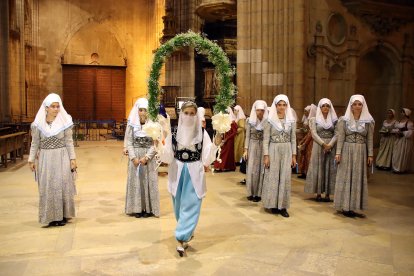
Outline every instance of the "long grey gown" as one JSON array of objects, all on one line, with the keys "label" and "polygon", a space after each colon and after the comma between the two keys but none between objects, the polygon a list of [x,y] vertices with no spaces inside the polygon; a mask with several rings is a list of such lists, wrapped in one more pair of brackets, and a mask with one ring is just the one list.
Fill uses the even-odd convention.
[{"label": "long grey gown", "polygon": [[[158,178],[157,165],[154,157],[156,153],[152,138],[148,137],[135,137],[133,128],[129,126],[125,135],[127,135],[127,145],[129,157],[127,187],[126,196],[125,213],[128,214],[140,213],[144,211],[147,213],[152,213],[158,218],[160,214],[159,201]],[[139,167],[135,167],[132,161],[135,158],[142,159],[146,155],[149,159],[146,165],[140,165]]]},{"label": "long grey gown", "polygon": [[[255,196],[262,197],[262,190],[264,175],[263,140],[263,130],[258,130],[249,123],[247,118],[246,129],[245,148],[247,148],[248,152],[247,169],[246,176],[246,180],[247,196]],[[263,125],[268,124],[264,120]]]},{"label": "long grey gown", "polygon": [[54,221],[60,221],[64,218],[70,218],[75,217],[75,211],[74,196],[76,192],[74,177],[71,171],[70,162],[71,159],[76,159],[73,143],[72,133],[72,129],[68,128],[62,131],[55,136],[47,137],[42,134],[36,126],[32,125],[31,130],[32,140],[28,162],[36,162],[36,172],[39,191],[39,222],[43,224],[47,224]]},{"label": "long grey gown", "polygon": [[[313,144],[311,158],[306,180],[305,189],[303,190],[307,193],[322,194],[329,195],[333,194],[335,190],[336,174],[336,169],[334,163],[336,149],[335,147],[337,139],[337,135],[335,133],[335,125],[328,129],[326,129],[316,123],[315,118],[311,118],[309,121],[310,130],[313,138]],[[324,152],[323,143],[333,146],[328,154]]]},{"label": "long grey gown", "polygon": [[361,132],[355,132],[349,129],[346,122],[341,118],[338,122],[338,137],[336,153],[341,155],[341,160],[337,168],[337,172],[335,188],[334,205],[335,209],[339,211],[354,211],[366,209],[368,201],[368,184],[367,175],[368,171],[367,160],[367,156],[373,156],[373,141],[374,123],[365,123],[365,129]]},{"label": "long grey gown", "polygon": [[381,138],[380,139],[380,145],[376,159],[375,165],[378,167],[387,168],[391,168],[392,159],[394,144],[397,138],[392,132],[392,131],[395,127],[395,125],[396,121],[388,122],[384,119],[383,125],[380,131]]},{"label": "long grey gown", "polygon": [[267,122],[264,129],[263,148],[263,155],[269,155],[270,163],[270,168],[265,170],[262,193],[262,200],[264,208],[269,209],[273,208],[282,209],[288,209],[290,206],[291,182],[291,175],[292,171],[291,167],[292,155],[296,155],[296,123],[292,123],[290,127],[285,131],[278,131],[271,123]]}]

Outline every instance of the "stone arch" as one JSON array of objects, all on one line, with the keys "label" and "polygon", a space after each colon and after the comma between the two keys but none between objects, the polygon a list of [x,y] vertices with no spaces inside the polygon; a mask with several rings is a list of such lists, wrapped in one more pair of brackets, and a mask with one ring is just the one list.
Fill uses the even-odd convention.
[{"label": "stone arch", "polygon": [[[378,44],[373,47],[364,50],[360,56],[357,67],[357,78],[355,88],[357,93],[360,93],[364,95],[367,101],[370,111],[374,118],[377,125],[376,130],[380,127],[385,117],[386,109],[393,108],[397,110],[401,107],[402,93],[401,61],[394,47],[390,47],[389,45]],[[377,130],[374,139],[375,146],[378,146],[379,138]]]},{"label": "stone arch", "polygon": [[[114,64],[114,61],[109,63],[105,62],[106,59],[102,60],[102,64],[109,65],[126,65],[127,53],[123,41],[119,35],[119,33],[113,25],[103,20],[96,20],[93,18],[88,18],[71,25],[71,30],[66,31],[68,34],[66,38],[63,42],[60,52],[64,55],[64,63],[72,63],[73,57],[70,52],[71,48],[73,48],[74,44],[78,38],[85,36],[85,33],[89,33],[88,40],[95,39],[95,44],[100,41],[99,34],[100,34],[110,39],[110,44],[106,46],[107,42],[101,44],[107,48],[111,47],[116,49],[119,57]],[[102,58],[102,50],[101,53],[92,47],[89,46],[87,50],[89,50],[81,54],[90,58],[91,53],[98,52]],[[80,48],[84,48],[88,45],[84,45]],[[84,62],[81,64],[88,64],[88,62]]]}]

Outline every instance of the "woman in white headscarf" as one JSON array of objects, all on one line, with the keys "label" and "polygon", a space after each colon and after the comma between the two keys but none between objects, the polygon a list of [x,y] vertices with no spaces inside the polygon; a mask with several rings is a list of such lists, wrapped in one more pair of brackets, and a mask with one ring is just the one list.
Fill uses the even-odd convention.
[{"label": "woman in white headscarf", "polygon": [[[316,194],[316,201],[330,202],[330,195],[334,193],[335,189],[336,173],[336,169],[334,164],[335,152],[335,145],[337,140],[337,136],[335,133],[335,126],[338,119],[330,99],[324,98],[319,101],[315,117],[309,119],[310,132],[313,139],[313,144],[309,168],[307,174],[305,187],[304,189],[306,193]],[[323,200],[320,194],[325,193],[325,197]]]},{"label": "woman in white headscarf", "polygon": [[235,123],[236,121],[237,127],[237,133],[235,137],[234,148],[235,163],[239,163],[243,155],[244,149],[245,138],[246,118],[245,114],[243,110],[240,105],[236,105],[234,108],[234,114],[236,118]]},{"label": "woman in white headscarf", "polygon": [[284,217],[289,217],[287,210],[290,206],[291,182],[291,167],[296,166],[296,120],[291,109],[288,97],[282,94],[278,94],[274,99],[264,129],[263,147],[264,163],[265,168],[262,195],[262,200],[264,208],[269,209],[275,214],[280,214]]},{"label": "woman in white headscarf", "polygon": [[342,212],[345,216],[352,217],[364,217],[366,216],[356,211],[366,210],[368,198],[368,186],[367,179],[368,167],[373,165],[373,146],[374,120],[369,111],[365,98],[361,95],[353,95],[350,99],[345,115],[340,118],[338,122],[337,129],[338,136],[336,154],[335,158],[337,166],[337,173],[335,186],[334,205],[335,209]]},{"label": "woman in white headscarf", "polygon": [[248,162],[246,176],[247,199],[258,203],[261,199],[262,193],[264,165],[263,152],[263,132],[264,126],[267,122],[268,113],[266,101],[261,100],[254,101],[251,111],[250,116],[247,120],[246,129],[246,136],[243,157]]},{"label": "woman in white headscarf", "polygon": [[397,123],[395,123],[395,127],[393,132],[397,138],[395,142],[393,151],[392,160],[392,166],[393,172],[398,173],[403,173],[411,169],[410,167],[414,161],[412,160],[413,156],[413,135],[414,127],[413,122],[409,119],[411,112],[411,110],[407,108],[403,108],[401,111],[401,120]]},{"label": "woman in white headscarf", "polygon": [[173,129],[166,139],[166,144],[164,149],[161,154],[161,160],[165,163],[169,164],[168,181],[168,190],[171,194],[173,199],[174,211],[177,222],[175,236],[178,242],[177,251],[182,257],[189,242],[192,238],[199,218],[202,200],[206,194],[205,167],[208,167],[214,160],[218,149],[217,145],[221,144],[221,137],[217,134],[214,145],[206,131],[202,129],[200,120],[197,115],[197,105],[193,102],[189,101],[184,103],[181,107],[177,128]]},{"label": "woman in white headscarf", "polygon": [[309,130],[309,121],[310,119],[315,117],[316,116],[317,106],[311,103],[306,120],[304,123],[305,135],[301,140],[299,143],[298,147],[299,151],[298,166],[299,171],[301,174],[297,177],[300,178],[305,179],[306,177],[310,161],[312,151],[313,141],[311,132]]},{"label": "woman in white headscarf", "polygon": [[128,125],[126,134],[128,154],[129,158],[128,167],[128,173],[126,194],[125,211],[126,214],[138,218],[144,217],[145,218],[152,216],[159,217],[160,214],[157,164],[155,160],[156,151],[153,139],[142,129],[148,120],[147,114],[148,102],[147,98],[139,98],[134,105],[128,117]]},{"label": "woman in white headscarf", "polygon": [[235,137],[237,133],[236,117],[233,112],[231,107],[227,107],[227,111],[230,116],[232,121],[230,130],[225,133],[223,139],[223,144],[221,148],[221,152],[220,157],[222,161],[221,162],[217,161],[214,162],[214,169],[216,172],[235,171],[236,168],[234,151],[235,141]]},{"label": "woman in white headscarf", "polygon": [[59,95],[52,93],[45,98],[31,126],[31,130],[32,140],[28,162],[31,169],[35,174],[35,177],[38,183],[40,199],[39,200],[39,222],[51,226],[62,226],[66,224],[68,219],[75,217],[75,213],[74,196],[76,192],[74,174],[76,170],[76,157],[74,149],[72,134],[72,129],[73,123],[72,118],[65,110]]},{"label": "woman in white headscarf", "polygon": [[392,132],[395,128],[396,119],[395,118],[395,113],[394,109],[387,109],[387,119],[383,121],[383,125],[379,132],[381,137],[380,140],[380,145],[375,164],[376,164],[376,167],[382,170],[387,170],[391,169],[391,163],[393,151],[394,143],[397,138]]}]

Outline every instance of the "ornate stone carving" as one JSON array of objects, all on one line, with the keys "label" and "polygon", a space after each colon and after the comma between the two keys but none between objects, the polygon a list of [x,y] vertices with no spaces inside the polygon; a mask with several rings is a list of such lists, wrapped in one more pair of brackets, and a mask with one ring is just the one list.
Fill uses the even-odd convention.
[{"label": "ornate stone carving", "polygon": [[321,34],[323,30],[323,28],[322,23],[318,20],[315,26],[315,29],[317,34]]},{"label": "ornate stone carving", "polygon": [[236,0],[202,0],[200,4],[196,9],[196,12],[199,16],[207,21],[213,22],[214,21],[220,21],[231,20],[236,19],[237,15],[237,5]]},{"label": "ornate stone carving", "polygon": [[372,31],[382,36],[386,36],[395,31],[398,31],[401,26],[414,21],[414,2],[410,3],[409,1],[381,1],[359,0],[340,0],[348,10],[348,11],[358,17],[371,28]]},{"label": "ornate stone carving", "polygon": [[346,65],[346,60],[345,58],[341,58],[338,56],[334,56],[332,57],[326,57],[325,66],[328,71],[332,71],[331,70],[334,66],[338,66],[342,69],[345,69]]},{"label": "ornate stone carving", "polygon": [[330,15],[328,19],[327,30],[327,37],[330,43],[333,45],[337,46],[342,44],[345,42],[347,35],[347,26],[345,18],[339,13],[334,12]]}]

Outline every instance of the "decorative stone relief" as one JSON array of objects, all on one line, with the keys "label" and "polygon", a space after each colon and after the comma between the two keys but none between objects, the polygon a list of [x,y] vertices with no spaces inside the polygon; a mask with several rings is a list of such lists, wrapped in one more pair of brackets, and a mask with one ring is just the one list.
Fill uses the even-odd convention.
[{"label": "decorative stone relief", "polygon": [[342,44],[343,44],[346,39],[347,35],[347,24],[344,17],[341,14],[337,13],[333,13],[329,16],[328,20],[327,29],[327,37],[329,41],[332,45],[338,46]]}]

